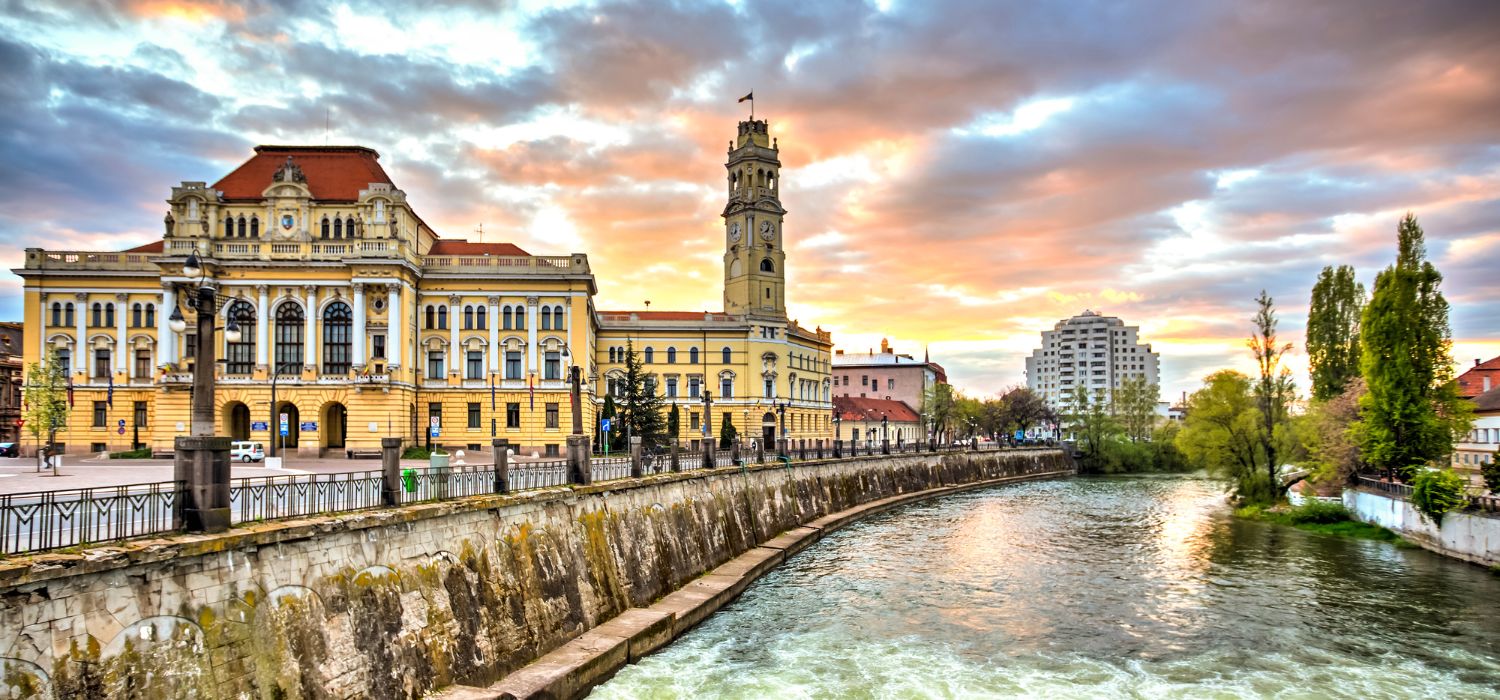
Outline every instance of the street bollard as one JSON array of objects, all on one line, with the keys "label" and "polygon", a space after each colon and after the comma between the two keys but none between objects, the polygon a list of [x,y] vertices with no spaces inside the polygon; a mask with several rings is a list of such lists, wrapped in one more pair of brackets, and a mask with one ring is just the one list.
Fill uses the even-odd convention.
[{"label": "street bollard", "polygon": [[381,496],[382,504],[386,506],[399,506],[401,501],[400,466],[401,447],[403,442],[401,438],[381,438],[382,460],[382,487]]},{"label": "street bollard", "polygon": [[493,462],[494,468],[494,489],[496,493],[501,494],[507,493],[509,489],[508,476],[508,461],[509,443],[508,439],[492,439]]}]

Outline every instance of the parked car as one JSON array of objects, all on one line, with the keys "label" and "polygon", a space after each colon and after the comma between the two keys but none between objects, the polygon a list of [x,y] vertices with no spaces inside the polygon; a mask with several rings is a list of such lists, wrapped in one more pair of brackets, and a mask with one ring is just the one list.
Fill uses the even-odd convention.
[{"label": "parked car", "polygon": [[19,448],[18,443],[12,442],[4,442],[0,444],[0,457],[19,457]]},{"label": "parked car", "polygon": [[241,441],[232,442],[231,449],[231,460],[248,463],[251,462],[260,462],[264,460],[266,455],[263,445],[257,442]]}]

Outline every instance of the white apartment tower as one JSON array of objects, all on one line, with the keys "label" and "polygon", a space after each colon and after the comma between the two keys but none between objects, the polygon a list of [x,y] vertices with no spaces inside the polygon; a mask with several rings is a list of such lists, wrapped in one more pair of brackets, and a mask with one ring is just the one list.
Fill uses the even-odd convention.
[{"label": "white apartment tower", "polygon": [[1042,331],[1042,345],[1025,361],[1028,388],[1043,397],[1053,408],[1061,408],[1076,385],[1081,383],[1091,389],[1102,389],[1108,397],[1126,378],[1143,375],[1149,384],[1159,384],[1159,354],[1153,351],[1150,345],[1139,343],[1137,326],[1126,326],[1118,317],[1104,316],[1086,309],[1081,315],[1060,321],[1049,331]]}]

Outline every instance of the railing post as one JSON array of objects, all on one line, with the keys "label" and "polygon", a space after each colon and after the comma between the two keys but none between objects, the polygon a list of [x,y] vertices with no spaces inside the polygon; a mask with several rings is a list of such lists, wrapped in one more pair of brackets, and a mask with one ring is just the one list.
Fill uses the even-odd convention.
[{"label": "railing post", "polygon": [[494,472],[494,488],[496,493],[505,495],[509,490],[508,475],[508,463],[509,443],[508,439],[497,439],[492,439],[492,445]]},{"label": "railing post", "polygon": [[587,485],[592,483],[592,474],[589,449],[589,437],[585,435],[569,435],[566,439],[569,474],[569,482],[574,484]]},{"label": "railing post", "polygon": [[890,442],[888,438],[882,438],[882,455],[891,455],[890,446]]},{"label": "railing post", "polygon": [[386,506],[399,506],[401,499],[400,463],[402,438],[381,438],[382,458],[382,487],[381,496],[382,504]]},{"label": "railing post", "polygon": [[680,458],[679,454],[680,450],[680,441],[674,437],[671,443],[670,452],[670,468],[672,472],[677,472],[681,471]]},{"label": "railing post", "polygon": [[756,441],[756,455],[757,463],[765,463],[765,449],[764,440]]},{"label": "railing post", "polygon": [[842,459],[842,439],[835,439],[833,442],[833,457],[836,459]]},{"label": "railing post", "polygon": [[643,476],[642,461],[642,438],[638,436],[633,436],[629,439],[630,461],[630,476],[633,478],[639,478]]},{"label": "railing post", "polygon": [[820,438],[816,440],[816,458],[820,460],[823,459],[824,455],[823,453],[824,443],[823,439]]},{"label": "railing post", "polygon": [[736,466],[740,463],[742,455],[741,452],[741,445],[739,440],[735,440],[731,442],[731,457],[732,461]]},{"label": "railing post", "polygon": [[179,498],[175,500],[176,518],[188,531],[213,533],[228,530],[230,523],[230,467],[229,458],[231,439],[226,436],[177,436],[174,446],[174,479],[182,490]]}]

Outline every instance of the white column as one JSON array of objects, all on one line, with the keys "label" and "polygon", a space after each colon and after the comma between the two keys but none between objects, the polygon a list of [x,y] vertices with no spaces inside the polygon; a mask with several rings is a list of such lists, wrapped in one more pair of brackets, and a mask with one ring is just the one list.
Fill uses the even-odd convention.
[{"label": "white column", "polygon": [[304,286],[306,310],[306,324],[304,342],[304,365],[314,367],[319,366],[319,360],[316,330],[317,306],[316,308],[317,287],[313,285]]},{"label": "white column", "polygon": [[88,318],[89,309],[87,301],[89,296],[85,293],[75,293],[76,306],[75,327],[76,336],[73,357],[73,373],[87,372],[87,352],[88,348],[86,323]]},{"label": "white column", "polygon": [[257,285],[256,290],[258,295],[257,316],[257,334],[256,338],[257,358],[257,364],[262,367],[269,367],[269,347],[270,329],[272,322],[269,306],[268,289],[267,285]]},{"label": "white column", "polygon": [[534,371],[540,375],[538,361],[537,337],[539,297],[528,297],[526,306],[528,342],[527,355],[527,364],[523,371],[523,376]]},{"label": "white column", "polygon": [[405,323],[405,317],[401,310],[400,283],[387,284],[387,314],[388,318],[387,357],[388,367],[400,367],[402,363],[403,348],[402,341],[402,330]]},{"label": "white column", "polygon": [[176,334],[170,329],[169,318],[177,303],[175,291],[171,285],[163,285],[162,302],[156,313],[157,331],[157,340],[159,351],[158,363],[164,364],[170,363],[175,365],[178,361],[177,352]]},{"label": "white column", "polygon": [[365,363],[366,317],[365,307],[364,284],[360,283],[352,283],[354,308],[353,313],[353,335],[351,364],[356,367],[362,367]]},{"label": "white column", "polygon": [[487,318],[488,330],[488,340],[490,355],[488,366],[491,371],[499,371],[502,351],[498,344],[498,333],[500,322],[498,307],[500,299],[498,296],[490,296],[488,300]]},{"label": "white column", "polygon": [[450,374],[460,367],[456,364],[460,361],[459,350],[459,332],[461,324],[461,313],[460,304],[461,298],[457,295],[452,295],[449,299],[450,304],[448,317],[450,334],[450,341],[448,351],[448,360],[446,369]]},{"label": "white column", "polygon": [[38,301],[41,313],[40,329],[38,335],[40,340],[39,347],[39,361],[45,361],[48,356],[48,343],[46,330],[50,322],[50,310],[48,302],[49,293],[43,292],[38,292]]},{"label": "white column", "polygon": [[114,353],[114,372],[119,373],[126,372],[127,334],[127,327],[126,320],[129,312],[128,305],[128,295],[122,293],[116,295],[116,341]]}]

